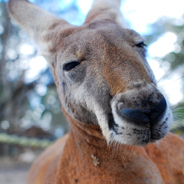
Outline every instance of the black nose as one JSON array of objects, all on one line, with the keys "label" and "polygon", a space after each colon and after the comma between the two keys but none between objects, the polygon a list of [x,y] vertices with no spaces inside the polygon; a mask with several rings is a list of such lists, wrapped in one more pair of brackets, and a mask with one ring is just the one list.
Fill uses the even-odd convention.
[{"label": "black nose", "polygon": [[147,110],[135,109],[127,108],[119,109],[123,117],[127,118],[127,119],[132,121],[138,124],[142,125],[146,125],[148,124],[153,125],[161,119],[165,111],[166,107],[166,101],[164,97],[163,97],[159,103],[158,103],[153,107]]}]

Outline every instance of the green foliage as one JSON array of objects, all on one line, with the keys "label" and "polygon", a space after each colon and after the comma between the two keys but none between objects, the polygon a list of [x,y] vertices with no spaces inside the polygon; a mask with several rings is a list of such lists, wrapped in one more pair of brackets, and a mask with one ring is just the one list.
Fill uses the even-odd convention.
[{"label": "green foliage", "polygon": [[49,146],[54,141],[51,141],[47,139],[38,139],[34,138],[20,137],[16,135],[8,135],[4,133],[0,133],[0,143],[13,144],[26,147],[34,147],[45,148]]},{"label": "green foliage", "polygon": [[[170,76],[171,74],[176,73],[180,76],[179,79],[181,79],[182,83],[182,89],[184,93],[184,15],[179,19],[177,19],[164,17],[159,20],[152,25],[152,30],[151,34],[146,36],[148,43],[151,44],[158,40],[161,37],[166,33],[170,32],[176,35],[177,38],[174,44],[174,50],[171,52],[167,54],[162,58],[157,58],[160,62],[160,66],[161,66],[165,63],[169,63],[170,68],[169,69],[166,73],[162,79],[164,79]],[[173,110],[174,119],[176,123],[173,126],[173,130],[176,132],[183,132],[182,127],[184,127],[184,101],[182,101],[178,104],[176,104]]]},{"label": "green foliage", "polygon": [[[42,65],[46,63],[43,58],[38,56],[34,44],[26,33],[22,30],[13,22],[11,22],[6,9],[6,4],[4,1],[0,1],[0,53],[1,51],[0,58],[0,132],[5,132],[11,134],[22,134],[24,131],[32,126],[39,126],[46,131],[48,131],[56,137],[61,136],[68,131],[69,127],[62,113],[60,104],[55,87],[52,75],[47,65],[43,68]],[[36,2],[43,7],[42,0]],[[45,5],[49,6],[52,2],[47,2]],[[34,67],[31,66],[36,62],[38,62]],[[42,68],[38,70],[38,66]]]}]

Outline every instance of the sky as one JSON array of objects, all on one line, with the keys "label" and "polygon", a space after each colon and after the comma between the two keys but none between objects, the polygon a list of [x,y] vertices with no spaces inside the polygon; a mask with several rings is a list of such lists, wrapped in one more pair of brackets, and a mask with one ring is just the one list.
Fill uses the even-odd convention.
[{"label": "sky", "polygon": [[[149,26],[160,18],[164,16],[176,18],[179,24],[184,22],[181,18],[184,12],[183,4],[183,0],[170,0],[172,1],[164,0],[124,0],[122,3],[121,10],[124,17],[128,22],[131,28],[135,30],[139,33],[144,36],[146,34],[151,32],[151,26]],[[180,75],[176,73],[172,75],[165,80],[159,80],[161,79],[164,74],[168,70],[169,66],[165,65],[162,69],[158,61],[153,58],[158,57],[163,57],[169,52],[176,49],[174,43],[176,42],[177,38],[175,34],[170,32],[168,32],[156,42],[152,44],[148,47],[148,61],[156,77],[156,79],[161,81],[158,84],[163,91],[169,99],[170,105],[174,105],[183,99],[183,96],[181,92],[181,84]],[[39,70],[43,70],[47,67],[47,63],[41,55],[31,59],[29,63],[29,71],[27,75],[27,82],[30,79],[35,77],[39,72]],[[81,14],[85,17],[91,6],[93,0],[78,0],[77,4],[79,7]],[[23,54],[29,54],[29,52],[33,52],[33,49],[28,45],[24,45],[24,47],[21,47],[20,50]],[[38,65],[38,60],[42,61],[39,67]],[[69,4],[71,0],[68,0],[64,2]],[[77,24],[81,22],[78,20]]]}]

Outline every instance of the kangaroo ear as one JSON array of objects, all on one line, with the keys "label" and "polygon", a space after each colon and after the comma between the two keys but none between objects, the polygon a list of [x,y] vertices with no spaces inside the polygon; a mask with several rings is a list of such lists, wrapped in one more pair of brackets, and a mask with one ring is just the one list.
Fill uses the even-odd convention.
[{"label": "kangaroo ear", "polygon": [[48,56],[53,49],[53,40],[50,38],[55,37],[54,33],[60,26],[59,31],[60,29],[59,33],[65,30],[70,27],[72,26],[65,21],[54,16],[50,13],[38,7],[31,3],[26,0],[9,0],[8,5],[8,10],[11,17],[13,19],[24,29],[26,30],[35,41],[37,43],[39,51],[45,56]]},{"label": "kangaroo ear", "polygon": [[127,26],[125,19],[124,19],[122,14],[120,10],[121,0],[94,0],[92,7],[87,16],[85,23],[88,23],[94,20],[108,20],[113,21],[120,25],[121,27],[126,28]]}]

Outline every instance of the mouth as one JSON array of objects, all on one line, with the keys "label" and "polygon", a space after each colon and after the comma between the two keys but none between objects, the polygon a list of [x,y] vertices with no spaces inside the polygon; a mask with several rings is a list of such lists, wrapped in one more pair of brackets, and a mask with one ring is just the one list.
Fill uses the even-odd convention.
[{"label": "mouth", "polygon": [[[158,99],[156,96],[154,101],[152,97],[150,101],[147,98],[139,98],[139,95],[136,100],[134,97],[136,94],[132,93],[134,94],[132,98],[127,95],[123,94],[118,94],[113,97],[109,102],[108,108],[105,108],[99,105],[94,111],[97,117],[97,119],[102,131],[102,133],[106,139],[107,143],[118,143],[127,145],[144,146],[150,143],[154,143],[165,137],[169,131],[173,121],[172,113],[169,107],[168,103],[165,98],[161,94]],[[148,104],[151,100],[152,104]],[[128,101],[127,98],[131,98]],[[130,101],[134,99],[134,102]]]},{"label": "mouth", "polygon": [[139,107],[135,106],[127,105],[126,101],[122,100],[121,96],[117,96],[112,99],[110,104],[111,110],[106,116],[108,131],[105,132],[106,134],[103,133],[106,138],[107,142],[117,142],[121,144],[141,146],[145,146],[149,143],[154,143],[163,138],[167,135],[171,126],[172,122],[172,114],[167,102],[164,97],[158,99],[157,103],[152,106],[145,106]]},{"label": "mouth", "polygon": [[129,145],[145,146],[149,143],[154,143],[166,136],[170,128],[171,122],[171,115],[170,110],[168,107],[167,109],[162,116],[162,118],[153,125],[148,124],[145,126],[141,125],[141,126],[136,124],[136,123],[130,121],[125,118],[121,117],[116,113],[112,112],[113,113],[109,113],[108,117],[109,121],[108,122],[110,134],[110,141],[112,142],[116,142]]}]

